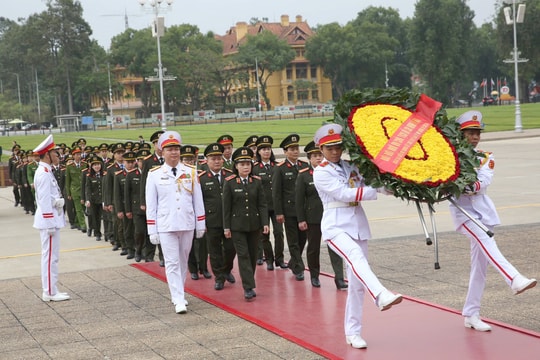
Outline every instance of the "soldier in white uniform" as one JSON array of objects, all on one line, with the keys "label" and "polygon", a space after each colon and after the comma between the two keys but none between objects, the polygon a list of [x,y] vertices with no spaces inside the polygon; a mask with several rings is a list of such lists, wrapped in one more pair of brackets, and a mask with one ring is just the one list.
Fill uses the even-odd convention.
[{"label": "soldier in white uniform", "polygon": [[[467,236],[471,243],[471,264],[469,286],[467,295],[462,313],[465,326],[480,331],[490,331],[491,327],[479,318],[481,300],[485,286],[487,267],[489,263],[501,274],[514,293],[518,294],[537,285],[535,279],[528,279],[521,275],[517,270],[502,254],[498,248],[494,238],[490,237],[462,212],[450,203],[450,212],[457,231]],[[487,227],[491,232],[500,221],[494,205],[486,193],[493,177],[495,164],[493,154],[477,150],[476,154],[480,161],[480,166],[477,170],[477,181],[467,187],[465,193],[454,201],[475,219]],[[467,141],[476,148],[480,140],[482,114],[477,111],[468,111],[456,119]]]},{"label": "soldier in white uniform", "polygon": [[41,260],[42,296],[42,301],[61,301],[70,299],[69,294],[59,292],[57,287],[58,275],[58,267],[60,247],[60,229],[65,226],[64,209],[63,211],[64,200],[57,182],[52,170],[52,165],[58,166],[59,162],[59,154],[55,146],[52,135],[49,135],[45,140],[34,149],[34,153],[40,156],[39,168],[36,171],[34,179],[35,195],[37,207],[35,214],[33,227],[40,230],[41,246]]},{"label": "soldier in white uniform", "polygon": [[195,230],[197,238],[203,237],[205,229],[205,213],[201,189],[197,174],[197,169],[193,166],[189,166],[180,162],[180,153],[181,139],[179,133],[172,131],[166,131],[159,138],[157,146],[163,151],[164,164],[151,170],[148,175],[145,189],[146,209],[148,233],[153,244],[161,244],[164,256],[167,281],[176,313],[183,314],[187,312],[184,288],[188,265],[188,259]]},{"label": "soldier in white uniform", "polygon": [[[369,225],[361,203],[363,201],[376,199],[378,190],[365,185],[357,167],[350,163],[341,159],[343,150],[341,137],[342,127],[336,124],[329,124],[321,127],[314,136],[314,141],[320,148],[325,158],[319,166],[315,168],[313,176],[315,185],[323,204],[323,217],[321,222],[322,238],[332,250],[342,257],[347,266],[347,276],[349,283],[344,322],[346,342],[355,348],[366,348],[368,343],[361,337],[364,294],[365,290],[382,312],[403,301],[402,296],[391,292],[384,287],[370,268],[367,258],[368,252],[367,241],[371,236]],[[379,191],[385,193],[384,189]]]}]

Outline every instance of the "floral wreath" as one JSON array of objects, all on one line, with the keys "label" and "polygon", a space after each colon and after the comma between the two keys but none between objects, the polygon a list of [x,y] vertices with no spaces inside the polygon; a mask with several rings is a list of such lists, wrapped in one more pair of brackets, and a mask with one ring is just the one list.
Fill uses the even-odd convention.
[{"label": "floral wreath", "polygon": [[384,187],[393,192],[396,197],[406,200],[416,200],[433,203],[443,200],[449,195],[459,196],[467,185],[477,180],[477,174],[475,168],[479,165],[473,147],[465,140],[455,119],[448,119],[445,110],[439,110],[441,104],[426,96],[414,93],[407,89],[368,89],[362,91],[356,89],[344,94],[336,106],[334,122],[343,126],[342,138],[351,160],[359,169],[367,185],[374,187]]}]

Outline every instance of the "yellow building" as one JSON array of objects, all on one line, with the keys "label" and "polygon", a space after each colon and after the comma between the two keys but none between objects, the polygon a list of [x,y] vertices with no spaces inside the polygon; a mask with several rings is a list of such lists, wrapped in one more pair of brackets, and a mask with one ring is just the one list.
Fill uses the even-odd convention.
[{"label": "yellow building", "polygon": [[[246,41],[248,35],[255,35],[263,31],[270,31],[280,38],[286,41],[296,52],[295,59],[283,70],[272,74],[267,82],[267,94],[272,106],[301,105],[326,103],[332,100],[331,80],[324,76],[322,69],[318,66],[312,66],[305,57],[305,48],[306,40],[314,34],[307,22],[302,20],[302,16],[298,15],[294,22],[289,21],[289,15],[282,15],[280,23],[259,22],[253,26],[243,22],[239,22],[234,26],[223,36],[216,36],[223,44],[223,55],[227,56],[237,53],[239,46]],[[255,63],[250,71],[250,80],[247,86],[257,94]],[[312,88],[300,88],[296,85],[298,80],[314,83]],[[237,84],[232,90],[233,95],[245,91],[245,85]],[[242,99],[245,101],[250,99]]]}]

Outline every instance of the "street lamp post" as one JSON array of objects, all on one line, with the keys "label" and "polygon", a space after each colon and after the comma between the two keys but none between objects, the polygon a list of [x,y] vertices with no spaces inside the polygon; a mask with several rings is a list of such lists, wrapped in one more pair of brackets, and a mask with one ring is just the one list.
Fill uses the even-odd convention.
[{"label": "street lamp post", "polygon": [[18,97],[19,108],[21,119],[22,121],[22,105],[21,101],[20,86],[19,74],[18,73],[14,73],[17,79],[17,83]]},{"label": "street lamp post", "polygon": [[508,0],[505,2],[512,5],[512,7],[504,7],[504,14],[507,25],[513,25],[513,59],[504,60],[505,63],[514,63],[515,79],[515,132],[522,132],[522,123],[520,105],[519,85],[518,64],[520,62],[527,62],[529,59],[519,59],[519,54],[517,46],[517,34],[516,23],[523,23],[526,5],[524,4],[518,4],[518,8],[516,13],[516,0]]},{"label": "street lamp post", "polygon": [[165,111],[164,90],[163,83],[164,79],[163,72],[163,68],[161,60],[160,38],[164,32],[164,18],[159,16],[159,12],[168,9],[172,6],[173,0],[166,0],[167,8],[162,7],[163,0],[139,0],[139,3],[143,9],[147,3],[149,7],[148,9],[155,15],[154,19],[153,28],[153,36],[155,36],[157,40],[158,64],[157,70],[160,87],[161,122],[162,130],[166,130],[167,125],[165,115]]}]

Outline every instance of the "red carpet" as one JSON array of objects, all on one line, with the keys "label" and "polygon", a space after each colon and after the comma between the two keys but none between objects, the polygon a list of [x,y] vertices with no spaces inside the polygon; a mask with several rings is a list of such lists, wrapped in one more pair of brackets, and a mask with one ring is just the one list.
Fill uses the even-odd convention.
[{"label": "red carpet", "polygon": [[[331,359],[448,359],[532,359],[540,355],[540,334],[493,321],[489,321],[494,331],[483,333],[465,328],[460,314],[454,310],[406,297],[402,303],[388,311],[380,312],[370,300],[365,301],[362,337],[368,342],[368,349],[358,350],[346,345],[343,327],[344,308],[347,292],[337,291],[331,277],[321,276],[321,288],[312,288],[308,277],[303,283],[296,281],[290,271],[284,270],[267,271],[265,265],[256,267],[257,300],[247,303],[243,297],[243,291],[238,273],[233,273],[238,281],[234,284],[226,283],[224,291],[213,290],[214,281],[205,279],[194,281],[188,278],[185,290],[190,294],[262,327],[314,352]],[[165,282],[164,268],[160,268],[157,262],[133,265],[133,266]]]}]

